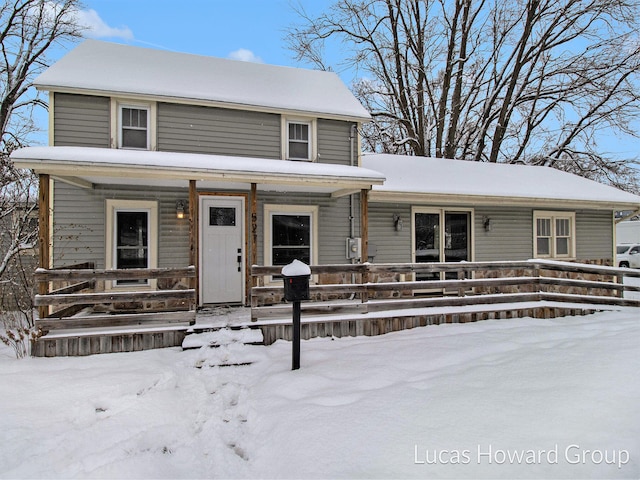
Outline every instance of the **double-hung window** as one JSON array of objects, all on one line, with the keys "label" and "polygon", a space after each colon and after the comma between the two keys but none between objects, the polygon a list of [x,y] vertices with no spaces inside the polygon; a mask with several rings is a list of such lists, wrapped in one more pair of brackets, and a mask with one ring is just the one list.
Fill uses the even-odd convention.
[{"label": "double-hung window", "polygon": [[300,123],[288,122],[288,159],[310,160],[310,125],[306,123]]},{"label": "double-hung window", "polygon": [[306,161],[313,161],[315,157],[316,146],[315,141],[315,120],[287,119],[283,121],[283,142],[284,148],[283,155],[286,160]]},{"label": "double-hung window", "polygon": [[119,140],[120,148],[140,149],[145,150],[149,149],[149,107],[121,105],[119,109],[120,113],[120,125]]},{"label": "double-hung window", "polygon": [[539,258],[571,258],[575,257],[575,213],[571,212],[556,212],[534,211],[534,257]]},{"label": "double-hung window", "polygon": [[277,265],[286,265],[297,259],[309,265],[317,263],[317,229],[318,207],[313,206],[265,205],[265,256],[266,264]]}]

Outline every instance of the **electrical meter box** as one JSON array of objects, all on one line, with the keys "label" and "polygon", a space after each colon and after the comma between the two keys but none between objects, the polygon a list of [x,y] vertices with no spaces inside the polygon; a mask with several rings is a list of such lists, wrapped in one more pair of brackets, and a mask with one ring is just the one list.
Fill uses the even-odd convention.
[{"label": "electrical meter box", "polygon": [[346,259],[357,259],[361,258],[361,238],[346,238]]}]

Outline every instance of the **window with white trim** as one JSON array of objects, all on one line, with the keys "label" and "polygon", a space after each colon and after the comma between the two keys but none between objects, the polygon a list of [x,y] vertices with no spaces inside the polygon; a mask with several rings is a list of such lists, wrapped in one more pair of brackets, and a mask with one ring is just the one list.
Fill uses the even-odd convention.
[{"label": "window with white trim", "polygon": [[314,161],[316,156],[316,120],[294,119],[291,118],[287,119],[283,119],[283,158],[288,160],[303,161]]},{"label": "window with white trim", "polygon": [[575,212],[534,211],[534,258],[575,258]]},{"label": "window with white trim", "polygon": [[297,259],[309,265],[317,263],[317,228],[318,206],[265,205],[265,264],[270,265],[286,265]]},{"label": "window with white trim", "polygon": [[[106,265],[108,269],[157,268],[158,209],[156,201],[149,201],[107,200]],[[155,288],[154,284],[146,280],[119,280],[112,283],[111,287],[128,286],[150,286]]]},{"label": "window with white trim", "polygon": [[119,148],[125,148],[147,150],[150,148],[150,108],[145,106],[123,105],[119,105],[119,133]]}]

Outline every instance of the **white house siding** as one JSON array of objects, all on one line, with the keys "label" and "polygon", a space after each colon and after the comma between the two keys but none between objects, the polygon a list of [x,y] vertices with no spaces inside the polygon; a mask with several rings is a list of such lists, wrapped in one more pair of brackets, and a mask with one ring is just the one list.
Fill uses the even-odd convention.
[{"label": "white house siding", "polygon": [[54,145],[59,146],[83,146],[108,148],[110,144],[110,101],[108,97],[54,93]]},{"label": "white house siding", "polygon": [[168,151],[267,158],[272,159],[281,158],[280,140],[281,136],[281,124],[280,115],[275,114],[207,107],[162,103],[158,103],[158,151]]},{"label": "white house siding", "polygon": [[56,180],[54,188],[54,202],[53,255],[55,267],[85,262],[95,262],[97,268],[105,268],[105,203],[107,199],[156,200],[159,206],[159,230],[158,267],[162,268],[187,266],[189,261],[189,225],[187,219],[177,220],[176,215],[176,199],[188,200],[187,190],[164,190],[160,192],[138,188],[129,189],[97,186],[91,190],[76,187]]}]

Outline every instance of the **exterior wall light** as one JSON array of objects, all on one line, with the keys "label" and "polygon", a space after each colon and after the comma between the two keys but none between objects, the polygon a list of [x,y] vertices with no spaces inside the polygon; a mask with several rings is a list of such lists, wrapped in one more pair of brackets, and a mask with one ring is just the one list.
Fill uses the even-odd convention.
[{"label": "exterior wall light", "polygon": [[183,200],[180,200],[176,201],[176,218],[179,219],[184,219],[185,215],[185,203]]},{"label": "exterior wall light", "polygon": [[484,229],[486,232],[490,232],[492,229],[492,227],[491,218],[486,216],[484,217],[483,218],[483,225]]},{"label": "exterior wall light", "polygon": [[398,232],[402,231],[403,227],[403,221],[400,216],[401,215],[395,214],[393,215],[393,219],[395,231],[399,231]]}]

